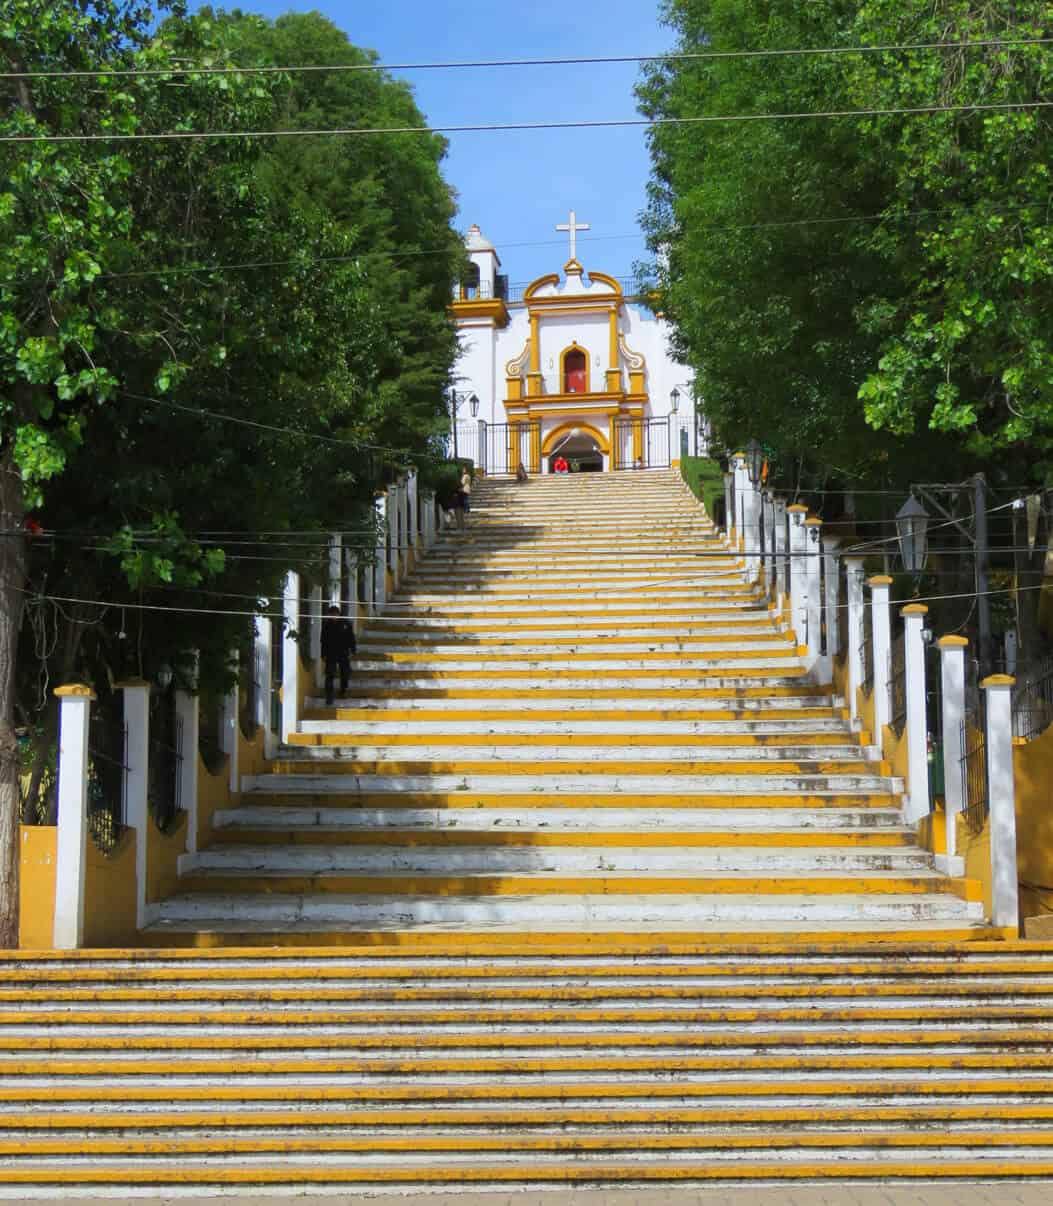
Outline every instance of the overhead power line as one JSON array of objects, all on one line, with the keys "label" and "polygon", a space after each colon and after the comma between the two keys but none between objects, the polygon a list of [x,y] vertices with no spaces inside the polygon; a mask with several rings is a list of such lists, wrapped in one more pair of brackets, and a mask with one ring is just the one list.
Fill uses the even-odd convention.
[{"label": "overhead power line", "polygon": [[916,116],[955,112],[970,113],[1035,110],[1053,107],[1053,101],[1022,101],[984,104],[963,104],[834,110],[715,115],[669,118],[630,118],[620,119],[448,125],[444,126],[348,127],[333,128],[201,131],[165,131],[153,133],[49,134],[1,135],[0,143],[20,144],[27,143],[122,143],[310,137],[335,137],[519,132],[550,130],[605,129],[747,123],[774,121],[830,119],[888,116]]},{"label": "overhead power line", "polygon": [[[213,264],[204,263],[127,271],[99,273],[95,280],[117,280],[223,272],[250,271],[288,267],[292,268],[380,259],[389,261],[450,254],[447,248],[426,248],[403,252],[383,251],[327,256],[313,256]],[[713,233],[729,233],[757,230],[801,228],[815,226],[878,222],[899,223],[927,217],[958,216],[977,207],[962,206],[954,209],[930,209],[907,211],[900,213],[878,213],[822,217],[741,224],[694,223],[693,229]],[[1049,208],[1047,202],[1036,201],[1017,205],[984,206],[983,213],[994,215],[1018,213],[1028,210]],[[502,250],[551,246],[566,247],[566,239],[500,243]],[[634,234],[598,236],[578,241],[584,243],[645,239],[645,232],[639,231]]]},{"label": "overhead power line", "polygon": [[488,60],[458,60],[425,62],[286,65],[136,68],[1,72],[0,79],[22,79],[164,77],[175,75],[241,75],[417,71],[626,64],[657,62],[686,62],[863,54],[952,49],[968,50],[1005,46],[1047,44],[1052,38],[1005,37],[971,41],[946,41],[923,43],[903,43],[841,47],[762,49],[726,51],[672,52],[649,55],[552,57]]}]

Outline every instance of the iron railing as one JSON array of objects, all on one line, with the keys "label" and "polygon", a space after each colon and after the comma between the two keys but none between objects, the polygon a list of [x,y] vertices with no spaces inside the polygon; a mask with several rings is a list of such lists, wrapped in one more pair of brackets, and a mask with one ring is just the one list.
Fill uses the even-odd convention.
[{"label": "iron railing", "polygon": [[113,853],[126,825],[127,784],[128,773],[127,756],[128,732],[123,716],[123,703],[120,693],[116,693],[110,700],[97,702],[93,707],[89,724],[87,790],[87,817],[89,833],[98,848],[104,853]]},{"label": "iron railing", "polygon": [[266,652],[254,642],[239,660],[239,724],[241,732],[247,740],[253,740],[259,725],[259,701],[266,670],[265,662]]},{"label": "iron railing", "polygon": [[150,811],[159,830],[163,833],[170,833],[177,823],[182,806],[181,793],[183,750],[183,727],[181,718],[176,715],[174,698],[168,690],[152,694],[149,732],[148,779],[148,798]]},{"label": "iron railing", "polygon": [[836,625],[838,636],[839,659],[846,659],[849,645],[848,628],[848,568],[845,559],[838,558],[838,580]]},{"label": "iron railing", "polygon": [[1027,674],[1019,676],[1013,692],[1013,736],[1026,741],[1036,738],[1053,724],[1053,658],[1047,658]]},{"label": "iron railing", "polygon": [[872,693],[874,684],[874,658],[872,612],[872,604],[865,604],[862,609],[861,626],[861,638],[859,650],[862,664],[862,678],[861,689],[867,697]]},{"label": "iron railing", "polygon": [[987,765],[984,709],[980,701],[977,707],[966,710],[961,728],[960,743],[961,754],[960,767],[962,786],[963,813],[970,829],[976,834],[981,831],[988,815]]},{"label": "iron railing", "polygon": [[891,710],[890,723],[893,730],[898,736],[902,735],[906,724],[907,710],[907,681],[905,647],[905,636],[902,634],[893,640],[889,653],[890,663]]},{"label": "iron railing", "polygon": [[480,435],[479,466],[488,476],[515,476],[520,465],[530,476],[542,473],[542,455],[541,424],[537,419],[518,422],[486,424]]},{"label": "iron railing", "polygon": [[670,434],[668,417],[652,419],[621,417],[614,419],[611,468],[617,470],[649,469],[670,467]]}]

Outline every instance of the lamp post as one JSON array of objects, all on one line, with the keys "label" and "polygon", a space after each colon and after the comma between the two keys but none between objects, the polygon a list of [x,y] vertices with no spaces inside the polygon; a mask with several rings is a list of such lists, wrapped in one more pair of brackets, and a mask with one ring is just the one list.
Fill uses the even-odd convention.
[{"label": "lamp post", "polygon": [[478,397],[474,392],[470,396],[467,391],[457,391],[454,387],[449,390],[450,405],[453,460],[458,460],[457,419],[457,412],[462,401],[467,398],[473,419],[477,417],[480,403]]},{"label": "lamp post", "polygon": [[901,557],[905,571],[913,576],[916,590],[919,579],[924,570],[927,558],[927,533],[930,517],[918,498],[912,494],[897,513],[896,522]]},{"label": "lamp post", "polygon": [[750,481],[756,487],[760,487],[764,466],[764,453],[762,447],[755,439],[751,439],[746,449],[746,464]]}]

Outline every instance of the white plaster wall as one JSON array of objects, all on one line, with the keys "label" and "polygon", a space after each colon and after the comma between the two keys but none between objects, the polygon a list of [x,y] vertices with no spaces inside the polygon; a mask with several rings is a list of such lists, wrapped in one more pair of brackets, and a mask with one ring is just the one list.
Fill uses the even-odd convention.
[{"label": "white plaster wall", "polygon": [[[505,364],[521,355],[530,333],[529,313],[524,306],[512,307],[508,327],[499,330],[487,319],[469,319],[460,321],[461,353],[453,373],[457,390],[477,394],[480,400],[479,417],[492,424],[508,421],[503,404],[505,389]],[[648,415],[661,418],[670,413],[669,396],[674,386],[681,391],[680,416],[691,415],[691,370],[673,360],[669,350],[669,325],[641,305],[625,304],[619,317],[619,327],[630,350],[647,358],[646,383],[649,394]],[[540,360],[546,394],[561,393],[560,356],[565,348],[576,342],[588,352],[591,389],[603,390],[609,355],[609,321],[605,312],[590,315],[542,317]],[[572,277],[558,288],[548,285],[538,296],[588,295],[591,290]],[[597,296],[609,295],[609,288],[597,282],[593,287]],[[471,416],[464,405],[458,417],[465,422]],[[493,259],[492,253],[479,253],[481,258]],[[623,369],[623,385],[628,385],[627,372]]]}]

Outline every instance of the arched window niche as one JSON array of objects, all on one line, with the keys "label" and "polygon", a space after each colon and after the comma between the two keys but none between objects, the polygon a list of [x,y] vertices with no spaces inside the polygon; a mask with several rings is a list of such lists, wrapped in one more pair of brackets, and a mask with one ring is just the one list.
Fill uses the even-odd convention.
[{"label": "arched window niche", "polygon": [[575,343],[562,352],[561,368],[562,392],[566,394],[582,394],[589,393],[589,361],[587,352]]}]

